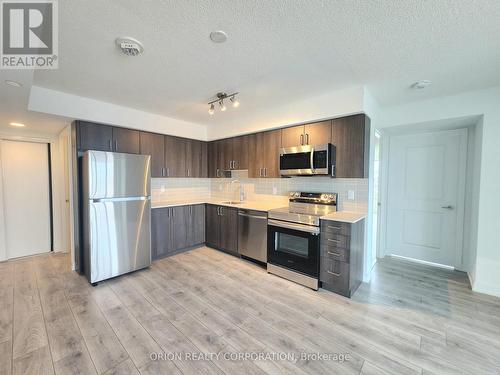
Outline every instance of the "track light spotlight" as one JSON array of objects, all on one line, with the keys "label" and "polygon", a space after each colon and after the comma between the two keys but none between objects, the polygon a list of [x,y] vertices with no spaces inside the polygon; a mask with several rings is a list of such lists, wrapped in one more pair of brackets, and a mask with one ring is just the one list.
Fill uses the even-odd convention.
[{"label": "track light spotlight", "polygon": [[215,111],[215,105],[218,103],[221,111],[224,112],[227,108],[225,104],[224,100],[229,98],[229,99],[231,103],[234,108],[238,107],[240,103],[239,102],[236,98],[237,92],[231,94],[227,94],[222,92],[220,92],[216,94],[217,99],[208,102],[209,107],[208,114],[213,115]]},{"label": "track light spotlight", "polygon": [[235,97],[235,95],[232,95],[230,98],[230,100],[234,108],[237,108],[238,107],[240,103],[239,102]]}]

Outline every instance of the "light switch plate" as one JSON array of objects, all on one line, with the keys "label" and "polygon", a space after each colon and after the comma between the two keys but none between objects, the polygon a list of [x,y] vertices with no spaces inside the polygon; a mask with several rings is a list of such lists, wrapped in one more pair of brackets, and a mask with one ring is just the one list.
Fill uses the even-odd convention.
[{"label": "light switch plate", "polygon": [[166,186],[165,185],[161,185],[161,193],[164,193],[166,190]]},{"label": "light switch plate", "polygon": [[348,190],[348,200],[354,200],[355,198],[355,191],[353,190]]}]

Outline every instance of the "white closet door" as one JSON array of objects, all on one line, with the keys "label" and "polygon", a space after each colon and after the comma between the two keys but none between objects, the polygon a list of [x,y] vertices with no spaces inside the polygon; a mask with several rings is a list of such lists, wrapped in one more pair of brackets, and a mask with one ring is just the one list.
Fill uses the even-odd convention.
[{"label": "white closet door", "polygon": [[48,148],[47,144],[1,140],[0,145],[0,157],[2,164],[2,175],[4,206],[5,230],[5,240],[7,256],[9,259],[42,253],[50,251],[51,244],[50,233],[50,208]]},{"label": "white closet door", "polygon": [[388,253],[434,263],[457,267],[461,266],[463,226],[467,134],[465,129],[391,137],[389,153],[388,208],[387,227]]}]

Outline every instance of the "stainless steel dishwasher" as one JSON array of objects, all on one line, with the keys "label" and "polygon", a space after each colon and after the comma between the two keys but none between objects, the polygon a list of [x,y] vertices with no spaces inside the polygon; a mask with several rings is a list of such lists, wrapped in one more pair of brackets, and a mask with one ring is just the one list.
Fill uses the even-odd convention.
[{"label": "stainless steel dishwasher", "polygon": [[238,226],[238,252],[243,256],[266,263],[267,261],[267,212],[240,209],[238,212],[238,217],[239,221]]}]

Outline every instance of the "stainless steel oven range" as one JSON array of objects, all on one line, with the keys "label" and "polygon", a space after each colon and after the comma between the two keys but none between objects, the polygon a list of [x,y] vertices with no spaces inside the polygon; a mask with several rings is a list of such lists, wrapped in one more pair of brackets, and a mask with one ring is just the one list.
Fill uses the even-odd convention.
[{"label": "stainless steel oven range", "polygon": [[291,192],[289,198],[289,206],[281,208],[270,210],[268,214],[268,227],[267,271],[271,273],[293,281],[316,290],[318,289],[320,249],[320,217],[337,210],[337,193],[315,193]]}]

